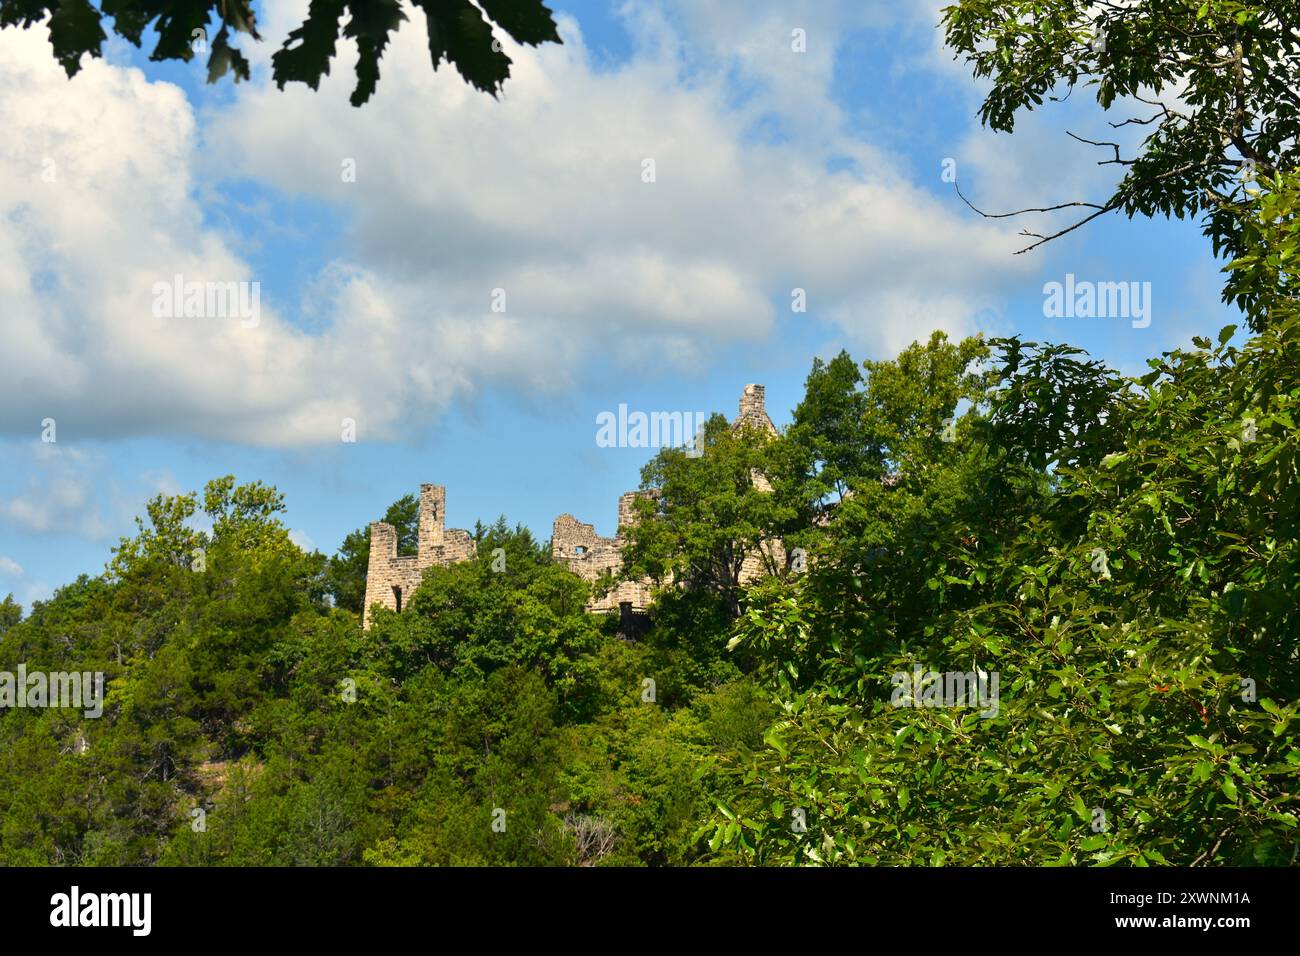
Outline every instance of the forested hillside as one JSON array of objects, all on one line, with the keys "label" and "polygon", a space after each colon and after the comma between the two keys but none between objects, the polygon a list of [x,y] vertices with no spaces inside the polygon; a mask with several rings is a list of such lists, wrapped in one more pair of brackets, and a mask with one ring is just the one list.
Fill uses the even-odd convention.
[{"label": "forested hillside", "polygon": [[[616,618],[585,614],[588,585],[550,560],[549,549],[503,519],[476,530],[479,559],[429,571],[407,608],[360,630],[357,596],[365,539],[354,534],[332,560],[290,542],[275,489],[217,478],[199,494],[157,498],[101,576],[78,578],[22,620],[10,599],[0,620],[0,669],[104,671],[109,683],[102,718],[60,709],[9,709],[0,716],[0,864],[942,864],[1293,864],[1297,857],[1298,575],[1300,315],[1280,280],[1250,314],[1258,334],[1235,346],[1232,328],[1154,360],[1142,379],[1125,379],[1069,347],[934,337],[888,362],[815,361],[792,422],[776,440],[711,419],[702,458],[667,448],[645,467],[644,484],[663,489],[634,530],[625,573],[666,579],[645,634],[620,638]],[[897,705],[895,677],[918,668],[999,675],[994,711]],[[1242,268],[1295,261],[1293,206],[1259,216]],[[775,575],[747,589],[726,572],[736,552],[780,536],[793,558]],[[386,515],[409,538],[414,502],[401,500]],[[1295,186],[1279,181],[1269,203],[1294,203]],[[771,492],[754,489],[754,470],[769,477]]]}]

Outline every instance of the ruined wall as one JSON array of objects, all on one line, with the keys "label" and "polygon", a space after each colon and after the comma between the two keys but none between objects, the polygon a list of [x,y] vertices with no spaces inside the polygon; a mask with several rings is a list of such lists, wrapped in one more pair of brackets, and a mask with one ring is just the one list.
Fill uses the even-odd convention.
[{"label": "ruined wall", "polygon": [[403,609],[422,580],[424,571],[431,566],[446,566],[473,558],[477,547],[468,531],[444,528],[446,491],[444,486],[423,483],[420,489],[418,523],[418,554],[398,556],[396,528],[381,521],[370,525],[370,549],[363,621],[363,628],[370,628],[371,606],[377,604],[395,611]]},{"label": "ruined wall", "polygon": [[657,491],[633,491],[620,495],[618,503],[618,513],[617,534],[621,537],[626,529],[631,528],[639,520],[636,513],[636,502],[640,499],[658,498]]},{"label": "ruined wall", "polygon": [[444,566],[469,560],[476,556],[476,545],[470,532],[462,529],[448,529],[445,533],[443,546],[437,551],[437,563]]},{"label": "ruined wall", "polygon": [[[653,496],[655,492],[630,492],[620,495],[618,507],[618,530],[614,538],[598,537],[592,525],[579,522],[570,514],[561,515],[554,521],[552,537],[552,558],[566,563],[570,570],[589,582],[595,583],[608,573],[616,576],[623,566],[622,551],[625,544],[624,531],[635,521],[634,504],[638,497]],[[607,594],[594,596],[587,610],[594,612],[615,612],[626,602],[633,612],[645,612],[651,600],[650,581],[640,581],[621,581]]]},{"label": "ruined wall", "polygon": [[[446,487],[422,483],[419,500],[418,555],[397,556],[396,529],[382,521],[371,524],[371,545],[365,602],[364,627],[370,626],[370,608],[374,603],[397,611],[399,602],[405,607],[427,568],[470,560],[477,552],[472,536],[463,529],[445,529]],[[618,499],[618,527],[614,538],[597,536],[593,525],[580,522],[571,513],[558,516],[553,524],[552,557],[589,582],[595,583],[607,574],[617,575],[622,567],[625,532],[635,521],[634,505],[638,497],[658,495],[654,490],[627,492]],[[594,612],[646,611],[651,601],[651,583],[647,580],[619,582],[609,594],[595,596],[587,609]],[[765,408],[765,386],[747,384],[740,397],[738,414],[732,429],[751,424],[772,437],[778,433]],[[741,582],[747,584],[767,574],[763,553],[747,554],[741,571]],[[778,568],[788,561],[782,541],[775,539],[761,546]],[[759,491],[772,491],[766,477],[756,471],[750,477]]]},{"label": "ruined wall", "polygon": [[363,618],[363,627],[368,628],[370,624],[370,607],[376,603],[395,612],[404,607],[420,582],[423,570],[416,555],[398,556],[397,551],[397,532],[393,525],[382,522],[373,522],[370,527],[370,547]]}]

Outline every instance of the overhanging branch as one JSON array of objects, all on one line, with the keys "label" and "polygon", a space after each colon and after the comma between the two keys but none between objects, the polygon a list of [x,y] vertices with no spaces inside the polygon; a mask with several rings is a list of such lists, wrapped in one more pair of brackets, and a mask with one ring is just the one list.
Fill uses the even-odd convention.
[{"label": "overhanging branch", "polygon": [[1085,208],[1095,210],[1090,214],[1064,229],[1049,235],[1044,235],[1022,230],[1019,235],[1039,240],[1015,252],[1016,255],[1023,254],[1047,242],[1073,231],[1107,212],[1111,211],[1120,205],[1120,199],[1117,195],[1104,205],[1081,201],[1072,201],[1044,207],[1032,207],[1006,213],[988,213],[978,208],[965,197],[955,182],[954,187],[958,195],[967,206],[984,218],[999,219],[1034,213],[1047,213],[1072,208]]}]

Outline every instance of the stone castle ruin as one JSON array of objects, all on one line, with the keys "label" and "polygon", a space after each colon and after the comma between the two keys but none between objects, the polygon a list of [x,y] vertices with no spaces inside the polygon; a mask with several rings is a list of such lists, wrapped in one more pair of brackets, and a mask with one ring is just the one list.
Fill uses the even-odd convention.
[{"label": "stone castle ruin", "polygon": [[418,550],[416,555],[399,555],[396,528],[386,522],[373,522],[370,527],[370,545],[363,624],[368,629],[370,622],[370,608],[376,603],[399,613],[421,582],[425,569],[435,565],[445,567],[457,562],[468,560],[476,555],[476,545],[469,532],[462,529],[444,529],[446,493],[444,485],[423,484],[420,489],[418,519]]},{"label": "stone castle ruin", "polygon": [[[369,628],[372,605],[378,604],[399,613],[419,585],[426,569],[435,565],[443,567],[475,557],[476,545],[468,530],[444,528],[446,495],[445,486],[424,483],[420,488],[417,555],[398,555],[396,528],[382,521],[370,524],[370,547],[363,626]],[[614,537],[599,537],[593,525],[580,522],[572,514],[562,514],[554,520],[551,545],[553,559],[566,564],[576,575],[594,584],[607,574],[616,576],[622,568],[625,532],[635,521],[635,500],[656,495],[657,491],[631,491],[619,496],[617,529]],[[652,584],[647,580],[617,581],[608,593],[594,596],[587,609],[595,613],[619,612],[625,621],[649,609]],[[746,385],[732,427],[754,426],[773,437],[778,433],[766,411],[764,385]],[[747,556],[741,580],[750,581],[764,573],[762,556]],[[752,476],[756,488],[766,491],[771,489],[765,477],[757,473]],[[779,541],[768,546],[780,561],[785,556]]]}]

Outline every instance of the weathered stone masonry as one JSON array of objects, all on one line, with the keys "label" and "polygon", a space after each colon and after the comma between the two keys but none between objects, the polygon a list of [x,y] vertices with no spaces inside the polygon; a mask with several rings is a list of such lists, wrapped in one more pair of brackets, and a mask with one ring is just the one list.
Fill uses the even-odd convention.
[{"label": "weathered stone masonry", "polygon": [[446,492],[444,485],[423,484],[420,489],[418,527],[418,554],[398,556],[396,528],[384,522],[373,522],[370,527],[370,546],[363,626],[369,628],[371,606],[375,604],[400,612],[420,583],[425,569],[435,565],[446,567],[454,563],[472,558],[476,553],[476,546],[469,532],[462,529],[444,529]]},{"label": "weathered stone masonry", "polygon": [[[596,535],[593,525],[578,522],[570,513],[557,517],[553,525],[552,542],[552,555],[555,560],[565,562],[571,571],[589,582],[596,582],[607,572],[617,575],[622,566],[622,551],[625,544],[624,532],[635,522],[634,503],[639,496],[653,497],[655,492],[629,492],[619,496],[618,527],[614,538],[606,538]],[[649,581],[620,581],[608,594],[595,596],[587,609],[594,612],[608,612],[621,610],[625,613],[642,613],[648,608],[651,596]]]},{"label": "weathered stone masonry", "polygon": [[[419,495],[418,554],[398,556],[396,528],[384,522],[373,522],[370,527],[371,538],[363,626],[370,627],[370,606],[377,604],[399,612],[421,582],[424,570],[434,565],[445,566],[475,557],[476,546],[468,531],[444,528],[446,492],[442,485],[423,484]],[[585,580],[595,583],[607,572],[616,576],[621,569],[626,530],[634,523],[636,498],[658,494],[654,490],[627,492],[618,498],[618,525],[614,538],[597,536],[593,525],[580,522],[571,514],[562,514],[554,520],[552,538],[552,556]],[[625,617],[645,612],[651,602],[651,581],[619,581],[608,594],[595,596],[587,610],[600,613],[619,612]],[[764,385],[745,385],[733,429],[752,424],[773,437],[778,433],[765,409]],[[740,580],[746,583],[764,574],[762,557],[755,553],[746,557]],[[765,545],[779,563],[784,561],[784,550],[779,540]],[[754,486],[766,492],[771,490],[764,475],[753,474]]]},{"label": "weathered stone masonry", "polygon": [[[765,408],[765,387],[760,384],[745,385],[739,403],[738,416],[732,424],[733,430],[750,425],[771,437],[775,437],[778,433]],[[749,552],[744,558],[739,577],[741,584],[749,584],[765,575],[767,566],[763,555],[755,552]],[[782,540],[773,539],[762,543],[761,548],[777,568],[786,564],[787,557]],[[751,474],[751,480],[755,488],[763,492],[772,492],[772,486],[766,477],[755,469]]]}]

